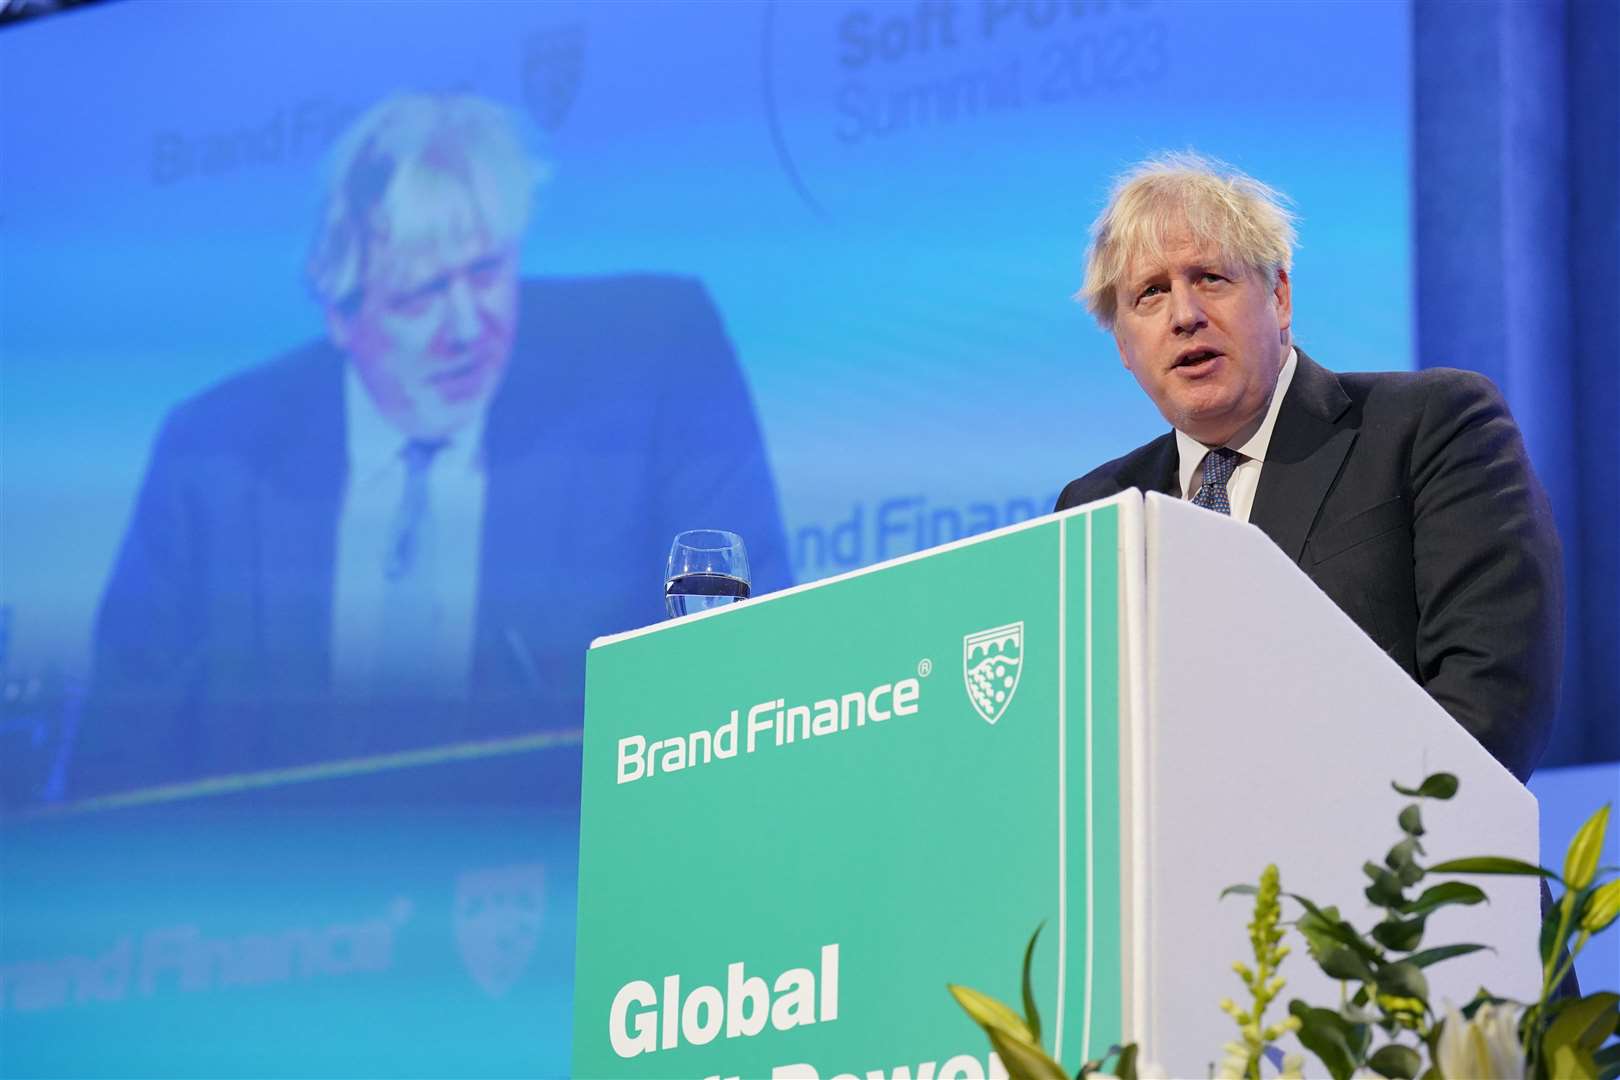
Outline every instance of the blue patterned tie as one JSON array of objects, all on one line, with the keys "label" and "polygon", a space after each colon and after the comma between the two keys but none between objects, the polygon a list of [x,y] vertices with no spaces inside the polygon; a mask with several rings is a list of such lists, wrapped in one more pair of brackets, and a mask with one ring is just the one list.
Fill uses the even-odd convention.
[{"label": "blue patterned tie", "polygon": [[1231,508],[1227,488],[1227,484],[1241,457],[1238,452],[1227,447],[1218,447],[1208,452],[1204,460],[1202,484],[1191,501],[1196,505],[1230,516]]},{"label": "blue patterned tie", "polygon": [[385,563],[385,575],[389,581],[398,581],[408,574],[419,557],[425,536],[431,529],[428,501],[427,472],[435,456],[448,444],[448,440],[415,438],[408,441],[399,452],[405,466],[405,480],[400,503],[395,516]]},{"label": "blue patterned tie", "polygon": [[439,588],[433,511],[429,496],[429,470],[437,455],[448,445],[447,440],[411,439],[399,452],[404,466],[403,489],[385,554],[383,601],[373,669],[373,693],[387,700],[441,696],[453,688],[455,674],[446,670],[437,649],[443,614]]}]

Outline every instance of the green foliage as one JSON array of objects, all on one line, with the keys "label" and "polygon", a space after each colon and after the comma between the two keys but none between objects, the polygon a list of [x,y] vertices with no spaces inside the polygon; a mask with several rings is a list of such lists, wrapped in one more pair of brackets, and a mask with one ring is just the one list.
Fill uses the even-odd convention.
[{"label": "green foliage", "polygon": [[1603,931],[1615,922],[1620,913],[1620,877],[1593,890],[1579,925],[1580,929],[1590,935]]},{"label": "green foliage", "polygon": [[1433,799],[1439,801],[1448,800],[1456,794],[1461,784],[1455,775],[1447,773],[1435,773],[1425,778],[1417,788],[1407,788],[1392,782],[1392,786],[1397,793],[1410,797]]},{"label": "green foliage", "polygon": [[[1046,1053],[1041,1044],[1041,1023],[1034,996],[1031,973],[1036,944],[1044,925],[1044,921],[1031,936],[1024,952],[1021,981],[1025,1015],[1019,1016],[1014,1010],[992,997],[974,989],[956,984],[947,984],[947,989],[960,1006],[984,1031],[1012,1080],[1069,1080],[1061,1065]],[[1121,1080],[1137,1080],[1136,1045],[1131,1044],[1125,1047],[1113,1046],[1103,1058],[1083,1063],[1076,1077],[1085,1077],[1100,1072],[1108,1060],[1116,1059],[1113,1074]]]},{"label": "green foliage", "polygon": [[1557,880],[1559,876],[1548,870],[1513,858],[1484,856],[1457,859],[1429,866],[1428,873],[1447,873],[1518,876],[1537,876]]},{"label": "green foliage", "polygon": [[1032,1041],[1039,1046],[1042,1038],[1041,1022],[1033,992],[1031,975],[1034,950],[1040,934],[1044,926],[1044,920],[1032,935],[1027,945],[1023,961],[1022,976],[1022,995],[1026,1020]]},{"label": "green foliage", "polygon": [[[1620,995],[1601,993],[1570,1001],[1550,1000],[1588,938],[1620,921],[1620,880],[1603,882],[1599,860],[1611,808],[1603,806],[1579,829],[1566,854],[1562,874],[1516,859],[1494,856],[1459,858],[1424,867],[1420,803],[1404,806],[1396,819],[1403,835],[1379,863],[1365,862],[1366,898],[1386,915],[1364,935],[1336,911],[1295,896],[1304,912],[1295,925],[1306,940],[1311,956],[1325,973],[1345,984],[1345,1001],[1337,1011],[1294,1001],[1289,1010],[1303,1022],[1299,1038],[1337,1080],[1363,1068],[1387,1077],[1440,1079],[1438,1064],[1424,1074],[1422,1050],[1437,1051],[1447,1023],[1474,1024],[1487,1004],[1495,1008],[1496,1029],[1523,1010],[1516,1030],[1522,1042],[1526,1072],[1538,1080],[1565,1077],[1620,1079],[1620,1047],[1603,1045],[1620,1027]],[[1484,948],[1474,943],[1421,948],[1429,916],[1443,908],[1488,902],[1483,890],[1469,882],[1447,881],[1428,885],[1413,898],[1406,892],[1438,874],[1530,876],[1562,883],[1566,891],[1542,924],[1540,942],[1544,984],[1538,1001],[1526,1007],[1497,998],[1484,989],[1460,1012],[1443,1021],[1430,1003],[1425,967]],[[1399,793],[1418,798],[1450,799],[1458,792],[1458,782],[1447,774],[1435,774],[1414,788],[1392,785]],[[1390,1040],[1370,1054],[1373,1030],[1382,1031]],[[1478,1032],[1467,1045],[1481,1045]],[[1409,1032],[1417,1042],[1402,1042]]]},{"label": "green foliage", "polygon": [[[1620,922],[1620,879],[1603,880],[1613,869],[1598,866],[1611,808],[1603,806],[1580,828],[1567,849],[1562,874],[1515,859],[1480,855],[1423,866],[1421,803],[1403,806],[1396,819],[1402,835],[1379,862],[1365,862],[1365,896],[1384,916],[1365,933],[1344,918],[1337,907],[1281,891],[1276,866],[1267,866],[1258,885],[1233,885],[1220,894],[1255,897],[1249,932],[1254,963],[1233,965],[1252,1001],[1248,1009],[1224,1000],[1220,1004],[1240,1029],[1225,1066],[1258,1080],[1264,1050],[1290,1031],[1336,1080],[1367,1072],[1401,1080],[1461,1080],[1444,1074],[1446,1061],[1463,1070],[1521,1067],[1533,1080],[1620,1080],[1620,1041],[1610,1042],[1620,1028],[1620,994],[1603,992],[1554,1001],[1553,994],[1590,938]],[[1440,1017],[1430,1002],[1426,967],[1486,948],[1469,942],[1422,947],[1429,919],[1443,908],[1489,902],[1482,888],[1464,881],[1425,882],[1440,874],[1538,877],[1559,883],[1565,890],[1542,922],[1539,944],[1544,976],[1539,1000],[1529,1006],[1499,998],[1482,987],[1467,1004]],[[1041,1023],[1029,977],[1039,927],[1025,949],[1022,985],[1024,1016],[978,991],[950,984],[949,991],[987,1035],[1013,1080],[1066,1080],[1062,1067],[1041,1049]],[[1294,924],[1315,964],[1343,985],[1337,1009],[1292,1000],[1285,1021],[1265,1025],[1263,1016],[1285,984],[1276,971],[1288,953],[1280,902],[1285,895],[1302,910]],[[1114,1060],[1113,1076],[1137,1080],[1137,1047],[1132,1043],[1083,1064],[1076,1077],[1093,1076]],[[1412,788],[1392,785],[1397,792],[1416,799],[1450,800],[1460,788],[1456,777],[1438,772]],[[1477,1064],[1488,1049],[1497,1065]],[[1283,1075],[1297,1075],[1297,1057]]]},{"label": "green foliage", "polygon": [[1564,882],[1570,890],[1582,890],[1591,885],[1596,872],[1608,821],[1610,808],[1606,803],[1579,830],[1569,846],[1566,856],[1564,871]]},{"label": "green foliage", "polygon": [[1382,1076],[1407,1080],[1415,1080],[1423,1066],[1423,1057],[1417,1050],[1407,1046],[1393,1043],[1383,1047],[1372,1055],[1368,1060],[1369,1067]]},{"label": "green foliage", "polygon": [[1264,1013],[1286,982],[1275,972],[1291,950],[1281,944],[1282,938],[1279,874],[1276,865],[1268,865],[1262,873],[1258,888],[1252,891],[1255,898],[1254,912],[1248,928],[1254,967],[1239,962],[1233,966],[1249,993],[1251,1004],[1246,1010],[1229,999],[1223,999],[1219,1005],[1235,1022],[1239,1030],[1239,1041],[1228,1046],[1235,1058],[1239,1055],[1243,1057],[1242,1075],[1252,1080],[1260,1080],[1260,1064],[1265,1048],[1285,1034],[1299,1029],[1301,1021],[1291,1016],[1278,1024],[1264,1025]]},{"label": "green foliage", "polygon": [[[1293,896],[1304,912],[1295,925],[1305,938],[1311,955],[1323,972],[1344,984],[1344,1000],[1338,1009],[1325,1009],[1294,1000],[1290,1011],[1303,1022],[1300,1039],[1337,1080],[1361,1070],[1408,1080],[1421,1074],[1425,1041],[1433,1034],[1436,1019],[1423,969],[1431,964],[1483,948],[1470,944],[1421,949],[1430,915],[1444,907],[1478,904],[1486,895],[1475,886],[1457,882],[1435,883],[1414,896],[1408,895],[1430,872],[1419,860],[1424,854],[1421,803],[1410,803],[1398,812],[1397,823],[1402,835],[1379,862],[1364,862],[1363,871],[1369,882],[1363,895],[1385,915],[1365,933],[1343,918],[1335,907],[1318,905],[1304,897]],[[1436,773],[1412,788],[1393,783],[1395,791],[1417,799],[1450,799],[1460,787],[1452,774]],[[1383,1045],[1373,1051],[1375,1031],[1383,1035]]]},{"label": "green foliage", "polygon": [[1289,1013],[1301,1022],[1298,1037],[1303,1045],[1320,1060],[1335,1080],[1349,1080],[1364,1057],[1370,1041],[1370,1033],[1365,1024],[1355,1023],[1338,1011],[1310,1006],[1297,999],[1290,1003]]}]

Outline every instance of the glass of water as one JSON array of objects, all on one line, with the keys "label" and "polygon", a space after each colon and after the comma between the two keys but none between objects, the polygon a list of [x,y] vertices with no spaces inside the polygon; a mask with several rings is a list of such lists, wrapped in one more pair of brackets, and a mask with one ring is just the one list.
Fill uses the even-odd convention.
[{"label": "glass of water", "polygon": [[668,560],[665,588],[666,609],[671,617],[678,617],[733,603],[750,595],[749,571],[746,551],[742,539],[737,534],[721,530],[692,530],[678,534],[674,539]]}]

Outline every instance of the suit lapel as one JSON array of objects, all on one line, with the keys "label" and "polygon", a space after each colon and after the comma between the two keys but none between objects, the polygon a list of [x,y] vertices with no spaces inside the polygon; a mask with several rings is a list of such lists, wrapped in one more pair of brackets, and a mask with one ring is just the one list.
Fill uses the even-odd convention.
[{"label": "suit lapel", "polygon": [[1133,456],[1118,472],[1117,479],[1121,490],[1132,487],[1175,496],[1179,490],[1179,455],[1173,431],[1144,446],[1142,454]]},{"label": "suit lapel", "polygon": [[254,534],[261,538],[257,582],[268,676],[281,694],[295,695],[305,691],[324,691],[330,680],[331,631],[337,523],[347,472],[341,362],[335,358],[312,369],[295,401],[280,402],[287,431],[272,451],[255,507],[258,518]]},{"label": "suit lapel", "polygon": [[1357,435],[1356,429],[1337,424],[1351,404],[1335,377],[1299,350],[1295,375],[1282,404],[1267,452],[1249,521],[1264,531],[1297,563],[1323,503]]}]

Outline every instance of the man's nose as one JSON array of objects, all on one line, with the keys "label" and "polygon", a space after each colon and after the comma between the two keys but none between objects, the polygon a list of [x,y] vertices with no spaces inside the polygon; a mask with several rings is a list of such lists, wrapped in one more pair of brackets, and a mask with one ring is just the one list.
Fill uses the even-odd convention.
[{"label": "man's nose", "polygon": [[1193,288],[1178,282],[1171,287],[1170,309],[1174,332],[1181,334],[1191,334],[1207,325],[1207,320]]},{"label": "man's nose", "polygon": [[445,328],[450,341],[457,344],[470,343],[480,335],[481,323],[476,296],[466,280],[458,278],[451,281],[446,294],[447,307]]}]

